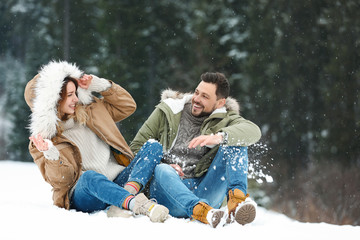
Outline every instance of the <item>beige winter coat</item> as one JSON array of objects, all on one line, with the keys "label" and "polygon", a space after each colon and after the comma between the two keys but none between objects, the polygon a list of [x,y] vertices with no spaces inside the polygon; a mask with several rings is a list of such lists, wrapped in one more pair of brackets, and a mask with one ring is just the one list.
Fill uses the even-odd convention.
[{"label": "beige winter coat", "polygon": [[[50,117],[47,121],[47,115],[52,116],[52,111],[40,117],[32,116],[30,130],[32,135],[40,134],[45,138],[51,139],[54,145],[58,150],[60,154],[59,160],[49,160],[45,158],[43,153],[38,151],[34,144],[30,142],[29,149],[31,155],[38,166],[44,179],[53,187],[53,201],[56,206],[68,209],[70,208],[69,191],[76,183],[81,175],[82,165],[82,161],[79,149],[76,145],[61,134],[54,130],[51,125],[53,123]],[[89,94],[85,97],[79,94],[79,99],[85,106],[88,117],[86,124],[96,135],[106,143],[120,152],[130,160],[134,157],[132,152],[115,123],[124,119],[133,113],[136,108],[136,103],[128,92],[117,84],[111,82],[111,87],[105,91],[99,92],[104,98],[97,98]],[[36,111],[40,111],[45,108],[38,103],[36,107],[34,99],[36,98],[35,93],[38,90],[43,91],[44,85],[36,84],[40,77],[46,78],[46,73],[42,76],[41,73],[33,78],[27,85],[24,93],[26,101],[33,112],[32,115],[35,115]],[[80,77],[75,70],[68,75],[75,77]],[[58,102],[54,98],[48,101]],[[64,64],[68,67],[66,62],[60,62],[60,64]],[[117,158],[118,162],[121,164],[118,157]],[[61,75],[59,79],[64,78]],[[40,123],[33,122],[40,121]]]}]

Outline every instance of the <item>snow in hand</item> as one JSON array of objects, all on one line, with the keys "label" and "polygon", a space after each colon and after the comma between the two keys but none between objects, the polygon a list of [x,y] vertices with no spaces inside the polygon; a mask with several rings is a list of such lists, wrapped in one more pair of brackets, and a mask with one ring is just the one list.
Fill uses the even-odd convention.
[{"label": "snow in hand", "polygon": [[340,226],[323,223],[301,223],[290,219],[283,215],[258,207],[257,216],[253,223],[244,226],[234,223],[220,228],[212,229],[207,225],[186,219],[178,219],[171,217],[164,223],[152,223],[147,217],[115,218],[107,218],[106,213],[102,211],[92,214],[70,211],[58,208],[52,204],[52,199],[51,187],[43,180],[39,171],[34,163],[24,163],[8,161],[0,161],[0,240],[23,239],[34,239],[38,240],[47,239],[124,239],[125,237],[139,239],[253,239],[302,239],[352,239],[360,236],[360,226]]}]

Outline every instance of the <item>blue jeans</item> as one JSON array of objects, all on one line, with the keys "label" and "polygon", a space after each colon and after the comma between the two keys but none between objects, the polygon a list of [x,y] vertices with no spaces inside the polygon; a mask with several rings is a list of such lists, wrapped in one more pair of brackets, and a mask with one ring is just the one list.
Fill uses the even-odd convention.
[{"label": "blue jeans", "polygon": [[248,161],[247,147],[221,146],[220,147],[213,161],[206,174],[199,178],[181,179],[177,173],[170,165],[164,164],[160,164],[156,166],[153,179],[150,184],[150,197],[156,199],[158,203],[166,206],[169,210],[171,215],[175,217],[191,217],[194,206],[200,202],[204,202],[215,208],[220,208],[223,201],[229,190],[239,189],[246,194],[247,190],[247,183]]},{"label": "blue jeans", "polygon": [[86,171],[81,175],[76,185],[70,201],[70,208],[80,211],[87,212],[92,212],[105,209],[110,205],[114,205],[121,208],[124,201],[131,194],[122,187],[129,181],[135,181],[139,183],[143,186],[145,186],[152,176],[155,168],[160,163],[162,156],[162,146],[157,142],[151,142],[147,141],[143,146],[135,157],[127,167],[117,176],[113,182],[109,180],[103,175],[92,170]]}]

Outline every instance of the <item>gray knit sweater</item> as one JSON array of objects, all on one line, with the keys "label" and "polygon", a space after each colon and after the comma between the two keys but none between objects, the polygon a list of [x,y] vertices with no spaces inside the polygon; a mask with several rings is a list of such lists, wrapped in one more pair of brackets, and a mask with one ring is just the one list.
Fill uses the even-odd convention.
[{"label": "gray knit sweater", "polygon": [[174,145],[169,152],[165,153],[163,157],[163,162],[169,164],[178,164],[182,169],[184,173],[184,178],[193,178],[194,174],[193,172],[198,162],[201,158],[210,148],[204,147],[198,147],[193,149],[189,149],[188,146],[191,140],[196,137],[200,135],[201,126],[204,121],[208,116],[198,117],[193,116],[191,112],[191,103],[187,103],[184,107],[181,118],[177,137]]}]

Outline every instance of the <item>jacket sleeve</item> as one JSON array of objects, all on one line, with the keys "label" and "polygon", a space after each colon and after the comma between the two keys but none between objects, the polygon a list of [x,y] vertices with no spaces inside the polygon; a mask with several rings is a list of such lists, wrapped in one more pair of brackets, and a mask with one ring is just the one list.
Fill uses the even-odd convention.
[{"label": "jacket sleeve", "polygon": [[29,147],[30,154],[31,154],[41,173],[46,182],[47,182],[54,188],[53,191],[64,190],[69,190],[74,184],[77,179],[77,166],[74,165],[75,161],[71,161],[67,156],[76,157],[76,153],[64,154],[64,151],[69,151],[69,148],[73,147],[69,145],[66,147],[57,146],[59,153],[59,160],[52,160],[46,159],[43,153],[37,150],[37,149],[31,141]]},{"label": "jacket sleeve", "polygon": [[249,146],[257,142],[261,137],[261,133],[260,129],[257,125],[250,121],[245,119],[242,117],[238,117],[234,119],[233,119],[229,122],[228,126],[220,129],[220,131],[227,133],[228,141],[227,145],[234,146]]},{"label": "jacket sleeve", "polygon": [[93,101],[94,97],[90,92],[97,92],[99,93],[104,97],[100,99],[115,122],[118,122],[126,118],[136,111],[136,104],[134,100],[130,94],[123,88],[117,84],[111,81],[92,75],[93,79],[88,89],[78,88],[79,99],[82,104],[89,104]]},{"label": "jacket sleeve", "polygon": [[156,108],[155,109],[152,113],[139,130],[130,145],[131,150],[136,154],[141,148],[149,139],[153,139],[159,141],[160,141],[161,130],[162,128],[162,123],[164,119],[164,114],[160,109]]},{"label": "jacket sleeve", "polygon": [[135,112],[136,108],[136,104],[134,100],[130,94],[123,88],[116,84],[112,82],[111,83],[111,88],[105,91],[101,92],[101,94],[104,98],[102,99],[105,105],[105,106],[111,115],[115,122],[121,121],[122,120],[126,118]]}]

